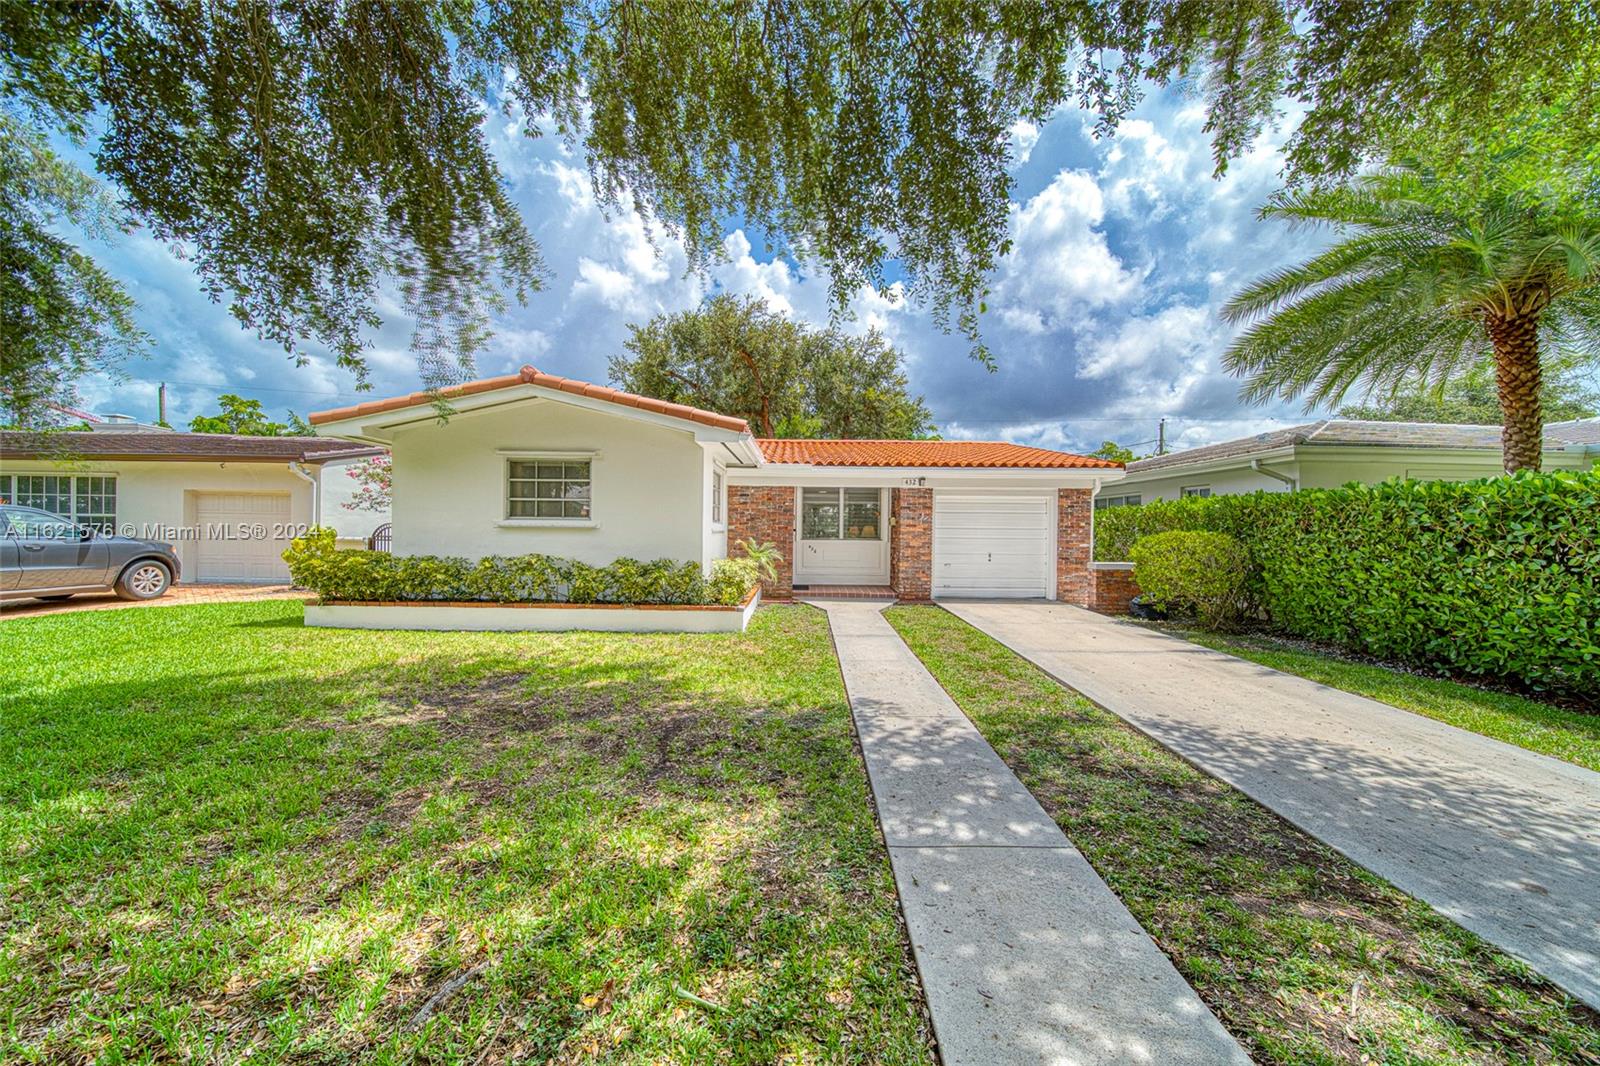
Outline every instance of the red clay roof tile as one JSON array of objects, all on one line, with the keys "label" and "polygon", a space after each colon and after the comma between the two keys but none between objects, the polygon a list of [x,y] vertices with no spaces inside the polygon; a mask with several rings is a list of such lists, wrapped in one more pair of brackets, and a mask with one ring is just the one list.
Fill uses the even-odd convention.
[{"label": "red clay roof tile", "polygon": [[[685,405],[660,400],[543,372],[528,364],[515,374],[476,380],[442,389],[438,395],[449,399],[523,385],[533,385],[652,412],[737,432],[748,431],[746,420]],[[426,392],[415,392],[406,396],[384,399],[311,414],[308,421],[316,425],[433,403],[434,396]]]},{"label": "red clay roof tile", "polygon": [[963,441],[758,439],[758,443],[766,460],[773,463],[830,466],[1059,469],[1121,469],[1120,463],[1074,454],[1001,442]]}]

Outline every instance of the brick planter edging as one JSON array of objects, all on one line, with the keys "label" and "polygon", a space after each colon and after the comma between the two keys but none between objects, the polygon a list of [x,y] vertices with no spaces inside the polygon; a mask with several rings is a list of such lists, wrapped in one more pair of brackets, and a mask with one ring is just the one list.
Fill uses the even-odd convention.
[{"label": "brick planter edging", "polygon": [[1099,613],[1120,615],[1129,613],[1130,601],[1141,592],[1133,577],[1133,564],[1129,562],[1094,562],[1089,565],[1092,583],[1091,609]]}]

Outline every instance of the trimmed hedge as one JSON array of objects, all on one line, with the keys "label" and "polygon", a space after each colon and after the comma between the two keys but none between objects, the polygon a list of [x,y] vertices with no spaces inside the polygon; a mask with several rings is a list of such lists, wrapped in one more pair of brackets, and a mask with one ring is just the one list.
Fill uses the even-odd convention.
[{"label": "trimmed hedge", "polygon": [[1096,558],[1120,561],[1139,537],[1170,530],[1207,530],[1229,534],[1247,546],[1255,567],[1248,589],[1252,605],[1282,631],[1381,657],[1520,682],[1532,688],[1600,698],[1600,473],[1524,473],[1474,482],[1391,481],[1377,486],[1188,499],[1101,510],[1095,515]]},{"label": "trimmed hedge", "polygon": [[321,529],[294,540],[284,556],[295,584],[315,591],[323,601],[614,603],[644,605],[740,605],[758,581],[757,564],[749,559],[719,559],[708,578],[697,563],[661,559],[648,562],[624,558],[602,568],[548,555],[493,556],[474,561],[461,557],[397,556],[381,552],[336,550],[333,530]]},{"label": "trimmed hedge", "polygon": [[1139,538],[1128,553],[1134,565],[1134,578],[1142,593],[1159,610],[1192,610],[1202,625],[1212,629],[1231,629],[1237,624],[1247,608],[1246,588],[1253,566],[1246,548],[1235,538],[1221,532],[1173,530]]}]

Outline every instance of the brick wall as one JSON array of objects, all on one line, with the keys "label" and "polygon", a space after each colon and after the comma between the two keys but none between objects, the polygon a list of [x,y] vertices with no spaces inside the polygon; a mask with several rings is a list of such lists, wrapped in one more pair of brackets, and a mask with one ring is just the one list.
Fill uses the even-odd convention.
[{"label": "brick wall", "polygon": [[744,555],[737,542],[748,539],[775,544],[784,557],[777,564],[778,577],[776,581],[763,581],[763,597],[776,600],[788,600],[793,598],[793,555],[795,548],[795,488],[786,486],[729,485],[728,490],[728,553],[735,557]]},{"label": "brick wall", "polygon": [[1091,564],[1091,573],[1093,580],[1093,596],[1090,609],[1107,614],[1127,614],[1131,599],[1140,592],[1134,580],[1131,565],[1127,563],[1098,563]]},{"label": "brick wall", "polygon": [[1056,564],[1056,593],[1059,601],[1083,607],[1091,606],[1094,594],[1094,579],[1090,570],[1092,554],[1092,489],[1058,489],[1058,526]]},{"label": "brick wall", "polygon": [[898,488],[891,492],[891,510],[894,520],[891,538],[891,584],[899,600],[913,602],[931,601],[933,511],[933,491],[926,488]]}]

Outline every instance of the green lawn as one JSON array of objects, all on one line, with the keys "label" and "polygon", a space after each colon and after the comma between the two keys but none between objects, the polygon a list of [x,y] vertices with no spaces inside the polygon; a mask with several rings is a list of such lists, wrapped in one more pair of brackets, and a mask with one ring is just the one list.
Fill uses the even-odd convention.
[{"label": "green lawn", "polygon": [[912,966],[824,618],[810,608],[764,608],[742,637],[389,633],[304,629],[298,602],[65,613],[0,624],[0,1061],[250,1061],[734,1063],[934,1061]]},{"label": "green lawn", "polygon": [[1465,729],[1600,772],[1600,715],[1569,710],[1513,694],[1491,691],[1443,679],[1428,677],[1327,654],[1261,635],[1224,635],[1163,625],[1155,628],[1269,667],[1387,703]]},{"label": "green lawn", "polygon": [[1232,788],[1207,776],[942,609],[891,608],[889,620],[1223,1021],[1259,1062],[1288,1064],[1387,1063],[1600,1063],[1600,1018],[1490,946],[1291,826]]}]

